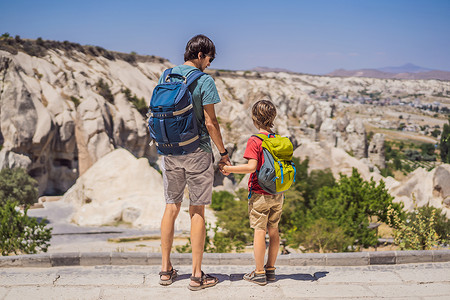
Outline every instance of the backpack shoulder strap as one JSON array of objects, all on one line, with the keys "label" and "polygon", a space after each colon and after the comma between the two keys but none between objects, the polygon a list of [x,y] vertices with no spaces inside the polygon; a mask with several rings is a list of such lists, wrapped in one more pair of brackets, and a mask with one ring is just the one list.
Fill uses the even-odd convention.
[{"label": "backpack shoulder strap", "polygon": [[265,137],[268,138],[264,135],[260,134],[254,134],[256,135],[252,135],[252,137],[255,137],[261,140],[262,141],[264,141]]},{"label": "backpack shoulder strap", "polygon": [[166,82],[167,78],[168,75],[172,73],[173,68],[168,68],[170,69],[166,69],[163,73],[163,74],[162,78],[163,76],[163,82]]},{"label": "backpack shoulder strap", "polygon": [[207,74],[198,70],[195,70],[191,72],[187,77],[186,85],[189,86],[196,80],[201,76],[205,74]]},{"label": "backpack shoulder strap", "polygon": [[269,139],[271,135],[275,138],[275,137],[279,137],[275,134],[271,133],[270,135],[269,133],[269,136],[264,135],[266,134],[256,134],[251,136],[253,136],[258,138],[263,141]]}]

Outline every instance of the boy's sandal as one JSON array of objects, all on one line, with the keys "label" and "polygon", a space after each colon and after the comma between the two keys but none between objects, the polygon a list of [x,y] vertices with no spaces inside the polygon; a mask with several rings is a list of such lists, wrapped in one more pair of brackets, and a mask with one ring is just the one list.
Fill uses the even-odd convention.
[{"label": "boy's sandal", "polygon": [[264,266],[264,267],[266,274],[266,279],[269,281],[274,281],[276,280],[275,273],[276,268],[274,267],[270,267]]},{"label": "boy's sandal", "polygon": [[255,283],[259,285],[266,285],[267,283],[265,272],[259,273],[256,272],[256,270],[253,271],[244,275],[243,278],[244,280]]},{"label": "boy's sandal", "polygon": [[[200,277],[196,277],[192,276],[191,275],[190,280],[200,284],[198,286],[194,286],[190,284],[189,284],[188,288],[193,291],[197,291],[202,289],[214,286],[219,282],[218,278],[204,273],[202,270],[202,276]],[[205,283],[212,278],[214,281],[210,283]]]},{"label": "boy's sandal", "polygon": [[[173,266],[172,269],[169,271],[163,271],[159,272],[160,278],[159,284],[162,285],[166,286],[172,284],[175,278],[178,276],[177,271],[178,270],[173,269]],[[169,278],[167,279],[162,279],[161,276],[169,276]]]}]

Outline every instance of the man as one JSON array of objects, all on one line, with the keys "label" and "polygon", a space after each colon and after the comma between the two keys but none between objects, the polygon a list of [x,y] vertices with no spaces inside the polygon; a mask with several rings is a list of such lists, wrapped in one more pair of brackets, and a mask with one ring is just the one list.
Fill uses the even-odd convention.
[{"label": "man", "polygon": [[[193,97],[193,104],[200,135],[200,147],[192,153],[178,156],[163,156],[162,167],[166,203],[166,207],[161,223],[162,268],[160,274],[160,285],[170,285],[177,274],[170,260],[170,254],[173,242],[174,232],[174,223],[180,209],[186,183],[188,186],[190,203],[189,212],[191,220],[192,274],[188,288],[192,290],[198,290],[216,285],[219,280],[212,276],[204,274],[201,269],[202,258],[206,234],[204,214],[206,205],[211,203],[214,174],[212,149],[210,140],[212,139],[221,156],[221,162],[230,164],[228,154],[225,148],[216,116],[214,105],[221,102],[214,82],[211,76],[204,74],[188,87]],[[216,53],[214,44],[209,38],[203,35],[196,35],[187,44],[184,56],[185,63],[173,68],[172,72],[186,77],[191,71],[198,69],[203,72],[214,59]],[[160,78],[159,83],[163,82],[165,78]]]}]

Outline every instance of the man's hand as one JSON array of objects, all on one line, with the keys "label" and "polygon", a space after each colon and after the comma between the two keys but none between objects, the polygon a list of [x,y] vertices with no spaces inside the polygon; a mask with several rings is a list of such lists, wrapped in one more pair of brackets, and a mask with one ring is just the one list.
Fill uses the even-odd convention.
[{"label": "man's hand", "polygon": [[227,176],[231,173],[223,171],[223,167],[226,165],[231,166],[231,163],[228,155],[224,155],[226,156],[222,156],[220,161],[219,162],[219,169],[222,174],[226,176]]}]

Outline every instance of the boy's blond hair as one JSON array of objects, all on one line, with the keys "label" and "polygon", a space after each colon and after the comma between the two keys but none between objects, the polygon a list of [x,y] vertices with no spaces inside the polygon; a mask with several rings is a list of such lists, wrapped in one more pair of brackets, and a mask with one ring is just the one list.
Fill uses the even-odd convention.
[{"label": "boy's blond hair", "polygon": [[260,100],[253,105],[252,110],[252,118],[255,123],[261,127],[269,128],[273,128],[273,123],[277,113],[276,109],[274,105],[271,101],[265,100]]}]

